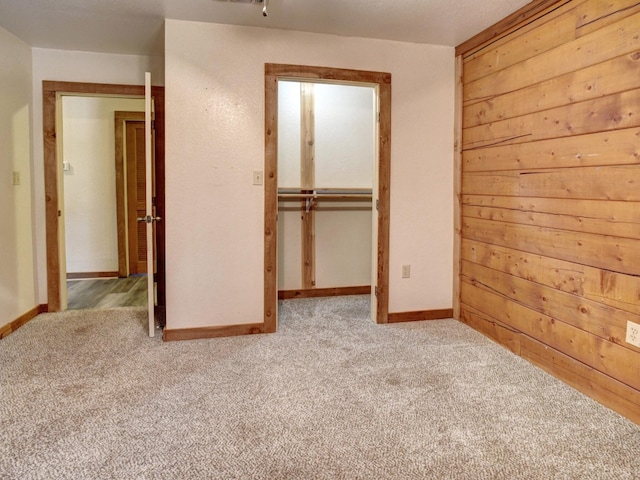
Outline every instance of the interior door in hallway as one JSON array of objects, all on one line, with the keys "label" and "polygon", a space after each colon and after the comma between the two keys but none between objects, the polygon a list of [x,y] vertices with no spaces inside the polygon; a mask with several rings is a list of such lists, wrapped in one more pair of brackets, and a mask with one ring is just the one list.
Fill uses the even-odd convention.
[{"label": "interior door in hallway", "polygon": [[126,190],[127,206],[128,230],[129,274],[139,274],[147,272],[146,224],[136,220],[146,216],[146,200],[145,137],[145,121],[126,121],[126,142],[127,186]]}]

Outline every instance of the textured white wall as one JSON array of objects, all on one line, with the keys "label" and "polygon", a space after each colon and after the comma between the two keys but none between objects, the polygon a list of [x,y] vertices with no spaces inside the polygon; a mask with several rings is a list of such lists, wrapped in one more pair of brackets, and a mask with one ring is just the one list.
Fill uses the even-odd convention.
[{"label": "textured white wall", "polygon": [[[0,328],[37,306],[36,281],[34,266],[34,243],[32,223],[32,190],[30,125],[32,108],[31,85],[31,47],[0,27],[0,125]],[[20,185],[12,185],[12,172],[18,172],[20,177]]]},{"label": "textured white wall", "polygon": [[115,179],[115,137],[114,111],[144,111],[144,99],[64,96],[62,100],[62,118],[63,160],[69,164],[69,170],[63,173],[64,188],[66,250],[66,260],[67,272],[113,272],[118,270],[117,225]]},{"label": "textured white wall", "polygon": [[[264,64],[268,62],[315,65],[390,72],[393,78],[391,195],[390,312],[451,308],[453,221],[453,122],[454,48],[246,27],[166,20],[165,41],[167,136],[166,140],[167,320],[170,329],[261,322],[263,317],[263,187],[252,186],[252,171],[264,167]],[[412,264],[412,279],[400,279],[401,264]]]},{"label": "textured white wall", "polygon": [[33,61],[33,163],[35,214],[35,224],[37,243],[37,260],[39,303],[47,303],[46,248],[46,230],[44,188],[44,172],[42,118],[42,80],[100,83],[144,85],[144,73],[151,70],[153,85],[164,85],[164,65],[161,59],[152,57],[55,50],[33,48],[32,52]]}]

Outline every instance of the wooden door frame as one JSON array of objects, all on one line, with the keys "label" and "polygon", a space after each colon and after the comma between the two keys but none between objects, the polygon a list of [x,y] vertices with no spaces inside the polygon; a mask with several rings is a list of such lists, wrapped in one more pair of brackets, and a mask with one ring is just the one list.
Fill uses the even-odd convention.
[{"label": "wooden door frame", "polygon": [[379,112],[378,135],[378,232],[377,257],[377,312],[376,323],[388,323],[389,288],[389,232],[390,210],[391,102],[391,73],[386,73],[321,67],[275,64],[265,64],[265,132],[264,219],[264,332],[272,332],[276,330],[278,289],[277,284],[277,167],[278,119],[277,113],[278,97],[278,79],[321,81],[340,83],[366,84],[377,87]]},{"label": "wooden door frame", "polygon": [[[46,236],[47,274],[47,299],[49,312],[60,311],[62,307],[61,294],[61,267],[59,235],[59,216],[60,194],[58,190],[58,179],[61,168],[58,168],[57,147],[57,130],[56,119],[58,94],[116,96],[120,95],[144,97],[145,93],[144,85],[126,85],[47,81],[43,81],[43,134]],[[157,293],[158,305],[161,312],[161,324],[164,324],[164,307],[166,303],[165,264],[165,235],[164,208],[165,204],[164,169],[164,87],[152,87],[152,94],[154,98],[156,135],[155,153],[156,181],[156,210],[163,220],[157,224],[156,233],[158,270],[157,277]]]}]

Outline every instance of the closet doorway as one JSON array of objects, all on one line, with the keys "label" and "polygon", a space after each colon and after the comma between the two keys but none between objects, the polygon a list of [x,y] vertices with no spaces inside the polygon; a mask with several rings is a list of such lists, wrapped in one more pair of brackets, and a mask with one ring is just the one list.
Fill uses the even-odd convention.
[{"label": "closet doorway", "polygon": [[265,324],[275,331],[278,293],[281,298],[371,293],[371,316],[378,323],[386,323],[388,318],[388,275],[390,136],[390,74],[315,67],[266,64],[265,240]]}]

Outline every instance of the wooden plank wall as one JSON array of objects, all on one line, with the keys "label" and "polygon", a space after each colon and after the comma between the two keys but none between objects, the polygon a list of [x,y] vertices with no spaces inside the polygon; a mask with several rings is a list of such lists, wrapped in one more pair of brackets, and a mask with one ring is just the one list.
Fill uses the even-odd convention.
[{"label": "wooden plank wall", "polygon": [[460,319],[633,421],[640,423],[640,349],[625,342],[627,320],[640,324],[640,0],[571,0],[557,2],[540,14],[488,43],[457,54],[462,55],[462,141],[460,209]]}]

